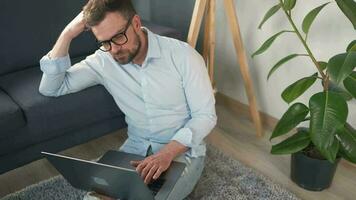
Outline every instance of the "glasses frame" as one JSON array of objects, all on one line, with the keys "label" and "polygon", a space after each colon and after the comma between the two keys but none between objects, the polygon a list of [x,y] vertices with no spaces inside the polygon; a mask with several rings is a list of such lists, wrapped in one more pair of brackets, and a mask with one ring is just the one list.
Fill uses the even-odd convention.
[{"label": "glasses frame", "polygon": [[[126,34],[127,31],[131,24],[132,20],[132,18],[130,18],[127,23],[124,30],[123,31],[118,33],[114,35],[111,39],[103,41],[98,41],[97,39],[97,45],[100,50],[106,52],[110,51],[112,48],[112,43],[116,45],[121,46],[127,43],[128,42],[128,38]],[[114,38],[119,36],[123,35],[125,37],[125,41],[121,43],[118,43],[114,41]],[[109,48],[107,49],[102,49],[105,43],[109,44]]]}]

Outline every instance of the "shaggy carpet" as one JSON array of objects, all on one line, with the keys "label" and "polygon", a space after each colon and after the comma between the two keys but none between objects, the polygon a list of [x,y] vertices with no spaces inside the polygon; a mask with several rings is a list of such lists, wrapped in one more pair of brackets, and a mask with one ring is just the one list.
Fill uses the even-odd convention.
[{"label": "shaggy carpet", "polygon": [[[299,199],[297,196],[254,170],[231,158],[223,154],[222,152],[210,145],[209,144],[207,152],[206,165],[201,178],[194,190],[187,199],[188,200],[203,199],[210,200],[295,200]],[[61,175],[28,187],[15,193],[6,196],[1,200],[81,200],[86,192],[73,188]]]}]

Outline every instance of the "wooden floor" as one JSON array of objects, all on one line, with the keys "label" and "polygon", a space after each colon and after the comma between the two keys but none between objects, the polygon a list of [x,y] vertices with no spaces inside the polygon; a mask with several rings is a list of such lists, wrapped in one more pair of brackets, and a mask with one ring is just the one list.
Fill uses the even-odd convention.
[{"label": "wooden floor", "polygon": [[[282,185],[303,199],[312,200],[320,199],[327,200],[332,200],[343,199],[352,200],[356,199],[356,166],[343,161],[340,162],[331,188],[321,192],[310,192],[300,188],[293,183],[289,178],[290,156],[276,156],[269,154],[271,143],[267,140],[270,135],[270,130],[265,130],[265,135],[262,139],[256,137],[252,123],[248,120],[247,108],[242,108],[240,113],[236,107],[231,107],[231,104],[227,105],[226,102],[218,99],[217,107],[218,120],[218,124],[208,138],[208,142],[215,146],[230,156],[242,162],[267,176],[274,181]],[[8,194],[21,189],[27,186],[49,178],[58,174],[56,171],[46,160],[42,159],[16,169],[4,174],[0,175],[0,198]],[[111,134],[81,145],[75,147],[62,152],[63,154],[85,159],[93,159],[98,157],[106,151],[110,149],[116,149],[122,144],[126,137],[126,130],[120,130]]]}]

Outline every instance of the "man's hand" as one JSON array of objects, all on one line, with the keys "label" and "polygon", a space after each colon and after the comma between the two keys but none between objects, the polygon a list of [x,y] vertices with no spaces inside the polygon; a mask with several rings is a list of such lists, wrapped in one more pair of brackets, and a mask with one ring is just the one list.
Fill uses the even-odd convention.
[{"label": "man's hand", "polygon": [[149,156],[141,161],[131,161],[131,164],[136,167],[136,170],[141,176],[144,180],[144,183],[147,184],[151,182],[152,178],[157,179],[161,174],[162,173],[168,169],[173,159],[174,159],[170,153],[164,152],[157,152],[159,153]]},{"label": "man's hand", "polygon": [[179,155],[187,151],[188,149],[189,148],[176,141],[171,141],[158,152],[156,154],[149,156],[143,160],[141,161],[131,161],[131,165],[133,165],[144,180],[145,184],[149,184],[153,177],[153,179],[157,179],[162,173],[168,169],[171,164],[172,160]]}]

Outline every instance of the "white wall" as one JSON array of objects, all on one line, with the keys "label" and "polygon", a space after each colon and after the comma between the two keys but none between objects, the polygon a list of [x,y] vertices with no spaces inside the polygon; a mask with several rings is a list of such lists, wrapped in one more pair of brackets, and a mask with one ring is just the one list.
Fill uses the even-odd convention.
[{"label": "white wall", "polygon": [[[267,75],[271,67],[283,57],[293,53],[304,53],[306,52],[294,33],[286,33],[277,38],[270,48],[263,54],[252,59],[250,55],[268,38],[281,30],[291,28],[282,10],[279,11],[264,24],[262,30],[257,29],[259,23],[268,9],[279,2],[278,0],[235,0],[235,4],[245,48],[248,58],[250,69],[250,74],[254,84],[255,94],[258,102],[258,106],[260,110],[276,118],[280,118],[289,106],[281,99],[280,94],[286,87],[302,77],[308,76],[316,72],[315,68],[308,57],[298,57],[290,61],[279,69],[267,80]],[[327,61],[333,55],[344,52],[349,42],[356,38],[356,32],[350,23],[338,8],[335,1],[325,7],[319,14],[311,27],[308,42],[309,46],[317,59]],[[215,75],[218,91],[246,104],[248,103],[233,44],[224,9],[223,0],[217,0],[217,29]],[[293,17],[299,29],[304,17],[310,10],[328,1],[316,0],[311,1],[297,1],[296,7],[293,11]],[[308,100],[312,93],[317,92],[322,90],[320,82],[316,82],[308,91],[294,102],[298,101],[308,105]],[[349,105],[349,116],[348,121],[356,128],[356,102],[354,99]]]}]

